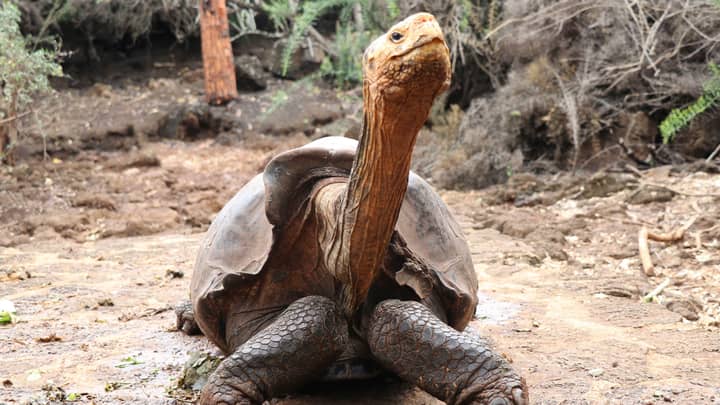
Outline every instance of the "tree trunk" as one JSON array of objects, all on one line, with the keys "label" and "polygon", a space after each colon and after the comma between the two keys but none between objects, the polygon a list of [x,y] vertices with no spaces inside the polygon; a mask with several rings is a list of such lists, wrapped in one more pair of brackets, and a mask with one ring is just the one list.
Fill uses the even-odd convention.
[{"label": "tree trunk", "polygon": [[226,4],[225,0],[200,0],[200,8],[201,38],[204,70],[206,101],[211,104],[223,104],[237,97],[237,90],[234,63],[230,38]]},{"label": "tree trunk", "polygon": [[0,164],[5,160],[5,155],[7,152],[9,143],[9,139],[8,126],[5,124],[0,124]]}]

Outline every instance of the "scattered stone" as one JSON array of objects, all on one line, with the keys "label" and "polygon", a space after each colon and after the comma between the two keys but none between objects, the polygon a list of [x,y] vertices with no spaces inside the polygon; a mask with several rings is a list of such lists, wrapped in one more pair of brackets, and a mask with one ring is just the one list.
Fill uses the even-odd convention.
[{"label": "scattered stone", "polygon": [[262,116],[256,129],[261,133],[279,135],[301,132],[309,135],[313,133],[317,127],[339,119],[343,114],[342,105],[335,92],[330,90],[324,89],[305,83],[299,83],[285,93],[277,93],[276,100]]},{"label": "scattered stone", "polygon": [[36,338],[36,342],[43,343],[57,342],[62,341],[62,338],[58,336],[53,332],[50,335],[42,337]]},{"label": "scattered stone", "polygon": [[697,321],[699,318],[699,313],[701,310],[698,305],[690,300],[686,299],[679,298],[677,299],[670,300],[665,303],[667,309],[680,315],[684,318],[690,321]]},{"label": "scattered stone", "polygon": [[183,278],[184,276],[184,272],[180,270],[172,269],[167,269],[166,273],[166,277],[167,276],[171,278]]},{"label": "scattered stone", "polygon": [[105,298],[100,300],[99,299],[98,304],[99,306],[110,307],[114,306],[114,303],[112,299],[110,298]]},{"label": "scattered stone", "polygon": [[9,269],[0,270],[0,282],[7,281],[21,281],[32,277],[30,272],[26,271],[20,271]]},{"label": "scattered stone", "polygon": [[139,153],[131,154],[130,156],[117,158],[112,160],[107,163],[107,167],[116,170],[124,170],[132,168],[160,167],[161,163],[158,157],[153,154],[145,152],[141,152]]},{"label": "scattered stone", "polygon": [[106,228],[102,231],[100,236],[104,238],[114,236],[143,236],[158,233],[176,226],[179,222],[180,217],[177,212],[169,208],[163,207],[139,207],[136,209],[130,209],[126,216],[127,221],[123,221],[112,223],[109,220]]},{"label": "scattered stone", "polygon": [[604,369],[600,368],[596,368],[588,371],[588,374],[593,377],[598,377],[604,374]]},{"label": "scattered stone", "polygon": [[188,105],[182,104],[169,114],[159,127],[157,134],[162,138],[189,140],[199,138],[203,131],[212,132],[218,132],[221,126],[219,118],[213,114],[226,108],[213,109],[206,102],[199,102]]},{"label": "scattered stone", "polygon": [[181,207],[180,211],[183,222],[194,227],[205,228],[210,224],[215,215],[222,207],[222,204],[215,197],[202,200],[195,203],[190,203]]},{"label": "scattered stone", "polygon": [[667,202],[672,200],[676,194],[675,192],[666,188],[648,185],[643,185],[632,193],[626,200],[627,203],[632,204],[646,204],[654,202]]},{"label": "scattered stone", "polygon": [[345,117],[332,122],[316,129],[315,134],[311,137],[314,139],[331,136],[340,136],[354,139],[358,139],[360,134],[362,124],[353,118]]},{"label": "scattered stone", "polygon": [[619,245],[614,246],[612,250],[607,253],[609,257],[620,260],[637,256],[638,252],[636,244],[623,243]]},{"label": "scattered stone", "polygon": [[574,196],[572,189],[565,194],[576,198],[582,198],[587,199],[595,197],[606,197],[626,189],[634,189],[638,186],[638,182],[636,178],[629,174],[605,172],[601,172],[592,176],[588,181],[581,185],[579,190],[576,191]]},{"label": "scattered stone", "polygon": [[267,75],[264,70],[261,61],[257,56],[251,55],[243,55],[236,57],[234,61],[237,85],[237,89],[240,91],[259,91],[267,88]]},{"label": "scattered stone", "polygon": [[44,405],[65,404],[67,398],[65,390],[63,388],[52,383],[47,383],[42,386],[42,390],[34,394],[23,402],[23,405]]},{"label": "scattered stone", "polygon": [[7,379],[5,379],[2,384],[4,388],[11,388],[13,386],[13,382],[11,380]]},{"label": "scattered stone", "polygon": [[84,207],[100,209],[104,209],[113,211],[117,208],[115,204],[109,197],[102,195],[98,195],[94,193],[88,192],[84,192],[77,195],[73,201],[73,206],[78,207]]}]

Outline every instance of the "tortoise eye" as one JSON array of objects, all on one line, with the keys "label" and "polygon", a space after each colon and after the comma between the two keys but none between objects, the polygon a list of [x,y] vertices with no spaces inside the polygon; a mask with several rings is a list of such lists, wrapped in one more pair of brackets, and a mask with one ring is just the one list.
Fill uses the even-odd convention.
[{"label": "tortoise eye", "polygon": [[404,35],[396,31],[395,31],[391,33],[390,37],[393,42],[397,42],[403,39]]}]

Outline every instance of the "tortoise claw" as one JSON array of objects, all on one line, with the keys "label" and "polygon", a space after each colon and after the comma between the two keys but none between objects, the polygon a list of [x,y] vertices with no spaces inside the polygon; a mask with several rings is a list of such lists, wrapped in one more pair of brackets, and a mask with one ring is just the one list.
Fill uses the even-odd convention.
[{"label": "tortoise claw", "polygon": [[525,405],[529,404],[526,393],[520,388],[514,388],[512,391],[513,401],[514,399],[514,405]]}]

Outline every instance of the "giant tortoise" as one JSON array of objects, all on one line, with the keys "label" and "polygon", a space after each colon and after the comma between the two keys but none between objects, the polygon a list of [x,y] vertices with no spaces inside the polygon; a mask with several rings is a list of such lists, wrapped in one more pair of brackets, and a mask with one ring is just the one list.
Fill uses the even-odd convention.
[{"label": "giant tortoise", "polygon": [[463,331],[474,315],[478,285],[467,243],[445,204],[428,183],[410,171],[411,151],[436,96],[448,88],[451,74],[449,51],[437,21],[431,14],[418,13],[397,24],[367,47],[363,60],[364,123],[359,142],[341,137],[328,137],[278,155],[224,207],[213,222],[201,246],[191,282],[191,304],[178,306],[178,327],[189,332],[196,326],[227,355],[200,394],[200,404],[258,404],[320,378],[353,378],[374,365],[416,385],[449,404],[527,405],[528,397],[525,381],[480,337]]}]

